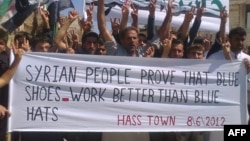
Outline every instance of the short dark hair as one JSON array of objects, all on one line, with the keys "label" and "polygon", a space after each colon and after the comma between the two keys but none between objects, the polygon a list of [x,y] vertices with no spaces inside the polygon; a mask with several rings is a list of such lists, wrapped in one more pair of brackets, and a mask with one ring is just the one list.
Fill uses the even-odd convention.
[{"label": "short dark hair", "polygon": [[5,43],[6,45],[8,41],[8,33],[2,29],[0,27],[0,39],[2,39]]},{"label": "short dark hair", "polygon": [[173,39],[172,42],[172,44],[176,44],[174,45],[180,44],[184,44],[182,40],[180,39]]},{"label": "short dark hair", "polygon": [[[128,26],[130,27],[127,27],[120,32],[120,36],[119,36],[121,41],[122,40],[123,40],[125,36],[125,34],[129,31],[136,31],[138,35],[139,35],[139,32],[137,28],[132,26]],[[139,37],[139,36],[138,36],[138,37]]]},{"label": "short dark hair", "polygon": [[194,49],[201,50],[202,50],[204,54],[205,50],[205,49],[203,45],[201,44],[193,44],[187,48],[187,53],[188,55],[190,51]]},{"label": "short dark hair", "polygon": [[82,37],[82,43],[85,42],[88,37],[95,37],[98,41],[99,39],[99,35],[95,32],[90,31],[90,32],[85,33]]},{"label": "short dark hair", "polygon": [[241,27],[234,27],[236,28],[232,28],[229,33],[229,38],[231,38],[235,35],[244,36],[248,35],[247,34],[245,29]]},{"label": "short dark hair", "polygon": [[31,37],[32,38],[30,34],[29,33],[24,31],[19,31],[21,32],[17,32],[14,38],[14,40],[15,40],[21,37],[25,37],[27,40],[31,41]]},{"label": "short dark hair", "polygon": [[141,36],[147,38],[147,36],[143,33],[139,33],[138,36]]},{"label": "short dark hair", "polygon": [[104,45],[104,40],[101,38],[99,38],[99,42],[98,40],[99,45]]},{"label": "short dark hair", "polygon": [[199,37],[197,38],[195,38],[193,42],[193,44],[203,44],[203,42],[205,38]]},{"label": "short dark hair", "polygon": [[40,34],[36,35],[33,39],[32,42],[31,46],[32,44],[32,49],[34,49],[37,44],[41,42],[48,43],[51,45],[52,45],[52,41],[50,36],[45,34],[46,35]]}]

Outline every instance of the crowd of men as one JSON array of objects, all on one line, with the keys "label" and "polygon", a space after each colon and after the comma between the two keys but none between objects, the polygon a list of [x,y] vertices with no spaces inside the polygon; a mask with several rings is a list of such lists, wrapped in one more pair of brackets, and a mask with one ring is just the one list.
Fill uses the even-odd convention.
[{"label": "crowd of men", "polygon": [[[5,29],[0,29],[0,44],[1,66],[0,71],[1,75],[0,82],[0,91],[1,97],[0,114],[2,131],[0,140],[4,140],[6,128],[7,120],[6,116],[10,116],[11,111],[7,109],[8,93],[8,84],[15,72],[21,59],[22,54],[26,52],[51,52],[71,54],[81,54],[104,55],[140,57],[156,57],[164,59],[172,58],[179,59],[198,59],[235,60],[244,61],[248,73],[250,70],[250,58],[248,48],[245,42],[247,34],[244,28],[240,27],[232,28],[227,35],[225,29],[228,16],[224,6],[220,12],[220,27],[214,39],[211,35],[200,36],[199,31],[204,11],[204,8],[199,5],[186,12],[182,25],[176,31],[171,27],[171,23],[173,15],[172,6],[172,1],[168,2],[165,19],[160,27],[156,31],[154,26],[156,4],[156,0],[151,1],[148,7],[149,13],[147,27],[147,33],[141,33],[139,29],[138,16],[138,7],[132,6],[130,2],[125,3],[121,10],[122,16],[110,19],[112,31],[111,33],[106,23],[106,18],[104,10],[104,0],[99,0],[97,7],[97,21],[99,33],[92,32],[93,22],[94,5],[90,5],[87,10],[87,20],[79,19],[79,15],[77,10],[71,10],[67,17],[61,17],[59,23],[60,25],[55,35],[51,32],[51,28],[49,24],[49,13],[42,7],[37,8],[35,16],[42,16],[43,28],[34,28],[31,33],[24,31],[18,31],[14,32],[14,40],[8,48],[7,46],[9,34]],[[29,141],[33,140],[38,141],[49,140],[51,141],[62,140],[63,137],[69,141],[87,140],[86,141],[102,141],[102,133],[79,133],[75,134],[47,133],[22,133],[20,138],[19,134],[18,139],[24,141]],[[208,140],[209,135],[205,132],[179,133],[150,133],[150,141],[203,141]],[[80,34],[73,30],[68,29],[75,20],[79,20],[79,26],[81,30]],[[15,58],[14,62],[9,66],[9,61],[10,51],[13,51]],[[128,19],[131,15],[132,21],[131,25],[128,25]],[[119,138],[123,140],[122,133],[119,133]],[[34,22],[34,27],[36,27],[37,22]],[[129,11],[132,7],[132,12]],[[248,104],[250,104],[249,97]]]}]

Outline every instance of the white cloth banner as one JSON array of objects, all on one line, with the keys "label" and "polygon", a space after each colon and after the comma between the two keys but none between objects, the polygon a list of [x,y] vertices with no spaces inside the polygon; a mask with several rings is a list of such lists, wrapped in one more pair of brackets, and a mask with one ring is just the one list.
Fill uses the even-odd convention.
[{"label": "white cloth banner", "polygon": [[[224,6],[225,6],[228,13],[229,13],[229,0],[199,0],[204,8],[204,13],[202,17],[202,21],[200,27],[200,31],[204,31],[217,32],[219,31],[220,23],[220,9]],[[178,29],[180,27],[184,20],[185,13],[190,10],[193,6],[197,7],[197,4],[198,0],[174,0],[173,3],[173,9],[174,15],[172,19],[171,26]],[[148,17],[149,13],[148,6],[150,2],[149,0],[131,0],[133,6],[134,5],[139,6],[138,15],[139,20],[139,24],[143,25],[147,24]],[[112,7],[108,15],[107,16],[106,20],[110,21],[110,17],[115,18],[113,17],[120,18],[122,17],[122,12],[121,8],[123,4],[126,0],[105,0],[105,3],[106,7]],[[157,26],[161,26],[164,20],[166,13],[165,7],[167,6],[168,2],[168,0],[157,0],[155,15],[155,25]],[[92,2],[96,3],[97,0],[86,0],[87,5],[88,4]],[[229,22],[227,22],[226,27],[226,32],[229,32]],[[196,15],[197,8],[194,14],[195,15],[193,20],[190,26],[192,26]],[[130,23],[132,22],[132,18],[128,19]],[[94,12],[98,11],[95,8]],[[132,11],[132,9],[129,10]],[[96,16],[93,17],[96,18]]]},{"label": "white cloth banner", "polygon": [[9,131],[80,131],[100,131],[104,132],[113,131],[123,132],[128,131],[132,132],[163,131],[223,131],[223,125],[228,124],[247,124],[246,116],[247,112],[246,103],[246,74],[244,63],[238,62],[202,60],[149,58],[141,58],[114,56],[78,55],[43,53],[25,53],[23,57],[18,69],[10,84],[10,108],[12,115],[9,119]]}]

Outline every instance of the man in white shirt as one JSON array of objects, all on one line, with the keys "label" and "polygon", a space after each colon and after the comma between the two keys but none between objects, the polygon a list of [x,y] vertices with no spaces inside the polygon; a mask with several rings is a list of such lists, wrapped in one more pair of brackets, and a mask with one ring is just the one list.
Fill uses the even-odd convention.
[{"label": "man in white shirt", "polygon": [[[249,71],[250,73],[250,56],[247,54],[243,52],[244,47],[244,43],[246,39],[247,34],[244,28],[240,27],[237,27],[230,30],[228,40],[230,44],[230,55],[232,60],[244,61],[248,74],[248,78],[250,78]],[[224,52],[224,50],[221,50],[217,52],[208,57],[207,59],[224,60],[226,59]],[[248,84],[248,109],[250,115],[250,84]],[[250,120],[249,118],[249,122],[250,124]]]}]

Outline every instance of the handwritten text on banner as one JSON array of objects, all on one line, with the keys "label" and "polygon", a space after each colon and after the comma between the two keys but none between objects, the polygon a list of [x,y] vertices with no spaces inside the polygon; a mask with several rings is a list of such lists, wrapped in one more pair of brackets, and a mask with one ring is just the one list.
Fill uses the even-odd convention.
[{"label": "handwritten text on banner", "polygon": [[201,60],[150,58],[118,57],[110,56],[82,55],[56,54],[28,53],[24,55],[17,72],[10,85],[11,94],[10,103],[10,108],[12,112],[9,127],[9,131],[122,131],[197,131],[210,131],[223,130],[223,125],[228,124],[246,124],[246,74],[243,62],[238,62]]}]

